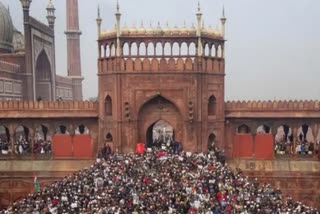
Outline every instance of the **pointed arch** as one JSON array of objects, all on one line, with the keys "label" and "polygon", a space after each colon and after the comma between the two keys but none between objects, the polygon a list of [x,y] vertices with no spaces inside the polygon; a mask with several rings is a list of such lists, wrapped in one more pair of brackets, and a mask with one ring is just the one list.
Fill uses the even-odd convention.
[{"label": "pointed arch", "polygon": [[209,45],[207,44],[205,44],[204,51],[204,56],[209,56],[210,54]]},{"label": "pointed arch", "polygon": [[87,126],[86,126],[82,124],[78,126],[75,130],[75,134],[78,135],[85,134],[89,134],[90,132]]},{"label": "pointed arch", "polygon": [[167,56],[171,56],[171,44],[168,42],[166,42],[164,46],[164,55]]},{"label": "pointed arch", "polygon": [[196,55],[196,46],[194,42],[192,42],[191,44],[190,42],[189,49],[189,55],[193,56]]},{"label": "pointed arch", "polygon": [[66,126],[67,125],[59,125],[56,129],[56,134],[69,134],[69,132]]},{"label": "pointed arch", "polygon": [[111,44],[110,50],[110,54],[111,58],[112,56],[116,56],[116,49],[114,44]]},{"label": "pointed arch", "polygon": [[308,125],[306,124],[304,124],[298,128],[297,133],[297,144],[295,150],[296,153],[301,154],[310,154],[308,155],[314,154],[315,148],[315,138],[313,134],[312,128]]},{"label": "pointed arch", "polygon": [[138,54],[138,48],[136,43],[134,41],[131,45],[130,50],[130,55],[133,56],[137,56]]},{"label": "pointed arch", "polygon": [[0,128],[0,138],[1,142],[9,142],[10,140],[10,136],[9,129],[5,126],[1,125]]},{"label": "pointed arch", "polygon": [[181,45],[180,55],[184,56],[188,55],[188,46],[186,42],[183,42]]},{"label": "pointed arch", "polygon": [[104,57],[110,58],[108,57],[110,57],[110,53],[111,53],[109,44],[105,46],[105,50]]},{"label": "pointed arch", "polygon": [[178,43],[176,41],[174,44],[173,42],[172,49],[172,55],[175,56],[179,56],[180,52],[180,48]]},{"label": "pointed arch", "polygon": [[29,128],[25,126],[21,125],[15,129],[15,150],[14,148],[15,153],[20,155],[22,154],[26,154],[31,153],[31,142],[29,138],[30,132]]},{"label": "pointed arch", "polygon": [[208,137],[208,143],[207,141],[208,149],[208,150],[212,150],[214,148],[211,148],[215,145],[216,135],[214,133],[210,133]]},{"label": "pointed arch", "polygon": [[251,131],[248,125],[244,124],[240,125],[237,129],[237,133],[240,134],[246,134],[251,133]]},{"label": "pointed arch", "polygon": [[220,44],[217,49],[217,56],[218,58],[222,58],[222,47]]},{"label": "pointed arch", "polygon": [[45,51],[46,50],[42,50],[39,55],[36,61],[35,74],[35,81],[36,81],[35,85],[36,89],[36,93],[35,97],[39,100],[48,101],[52,100],[52,95],[53,91],[52,86],[52,77],[51,64],[49,60],[48,56]]},{"label": "pointed arch", "polygon": [[269,126],[262,124],[264,125],[259,125],[261,126],[257,127],[256,133],[259,134],[270,134],[271,132],[271,128]]},{"label": "pointed arch", "polygon": [[217,56],[216,47],[214,44],[211,46],[211,55],[212,57],[216,57]]},{"label": "pointed arch", "polygon": [[113,141],[113,137],[111,133],[109,132],[108,132],[105,138],[106,142],[112,142]]},{"label": "pointed arch", "polygon": [[182,121],[182,116],[178,106],[175,103],[160,95],[157,95],[147,100],[139,107],[138,116],[139,119],[138,124],[138,138],[139,142],[145,142],[150,145],[150,139],[152,139],[152,135],[153,125],[160,120],[167,121],[174,130],[179,130],[176,134],[175,138],[181,140],[183,139],[184,125]]},{"label": "pointed arch", "polygon": [[214,95],[211,95],[208,100],[208,116],[216,116],[217,110],[217,106],[216,99]]},{"label": "pointed arch", "polygon": [[155,51],[154,44],[151,42],[149,42],[147,46],[147,56],[154,56],[155,55]]},{"label": "pointed arch", "polygon": [[142,56],[146,56],[147,54],[147,50],[146,45],[143,41],[141,44],[140,42],[139,49],[139,55]]},{"label": "pointed arch", "polygon": [[283,124],[277,128],[277,132],[275,136],[275,146],[274,150],[276,153],[277,154],[289,154],[292,152],[291,148],[293,140],[292,131],[292,130],[289,125]]},{"label": "pointed arch", "polygon": [[127,42],[125,42],[123,46],[122,51],[123,56],[129,56],[129,46]]},{"label": "pointed arch", "polygon": [[162,56],[164,54],[163,51],[163,47],[161,43],[159,41],[156,45],[156,51],[155,49],[156,53],[157,56]]},{"label": "pointed arch", "polygon": [[108,116],[112,116],[112,100],[110,96],[108,94],[105,99],[105,115]]}]

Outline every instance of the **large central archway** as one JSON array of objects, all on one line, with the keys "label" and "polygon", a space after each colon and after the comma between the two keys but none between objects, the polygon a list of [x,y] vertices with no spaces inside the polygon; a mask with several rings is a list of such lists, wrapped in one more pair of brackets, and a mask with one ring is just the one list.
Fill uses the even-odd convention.
[{"label": "large central archway", "polygon": [[49,60],[47,55],[44,50],[40,53],[40,54],[37,60],[36,67],[35,77],[36,81],[36,99],[39,100],[43,100],[48,101],[53,100],[52,92],[53,94],[52,87],[51,68]]},{"label": "large central archway", "polygon": [[172,133],[174,130],[174,138],[178,141],[183,142],[183,138],[184,128],[182,117],[177,107],[172,102],[165,98],[161,96],[156,96],[144,104],[141,108],[138,114],[138,137],[140,142],[143,142],[150,146],[150,142],[153,137],[153,131],[155,126],[159,123],[167,123],[172,129]]}]

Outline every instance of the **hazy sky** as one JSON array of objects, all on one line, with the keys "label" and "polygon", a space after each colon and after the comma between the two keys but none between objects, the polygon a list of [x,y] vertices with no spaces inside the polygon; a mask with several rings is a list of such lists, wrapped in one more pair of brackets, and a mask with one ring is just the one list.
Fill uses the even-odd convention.
[{"label": "hazy sky", "polygon": [[[222,6],[224,4],[227,18],[226,33],[226,91],[226,100],[244,100],[253,99],[257,100],[290,99],[320,99],[320,0],[315,0],[200,0],[202,11],[206,26],[211,25],[215,27],[221,14]],[[85,98],[97,96],[97,44],[96,25],[97,5],[100,4],[103,21],[103,29],[112,28],[115,22],[114,16],[116,0],[79,0],[80,27],[82,32],[81,41],[82,72],[84,77],[83,88]],[[197,6],[197,0],[120,0],[120,8],[122,15],[122,24],[141,26],[140,25],[142,19],[147,26],[151,21],[155,27],[158,20],[164,26],[167,21],[171,27],[175,25],[182,26],[185,20],[188,26],[196,22],[195,14]],[[57,74],[66,75],[66,39],[64,33],[66,27],[65,0],[53,0],[56,10],[56,52]],[[22,8],[19,0],[1,0],[5,5],[9,5],[14,24],[19,30],[23,31],[22,24]],[[31,6],[31,15],[47,24],[45,7],[49,0],[33,0]]]}]

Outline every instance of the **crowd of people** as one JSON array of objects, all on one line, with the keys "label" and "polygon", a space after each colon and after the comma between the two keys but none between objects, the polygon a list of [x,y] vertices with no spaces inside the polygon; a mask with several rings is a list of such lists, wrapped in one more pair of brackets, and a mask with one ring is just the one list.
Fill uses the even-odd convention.
[{"label": "crowd of people", "polygon": [[24,154],[30,154],[32,150],[30,149],[32,149],[30,144],[31,140],[30,139],[26,139],[26,137],[22,135],[20,135],[20,136],[15,142],[14,149],[15,153],[19,155]]},{"label": "crowd of people", "polygon": [[4,140],[0,138],[0,147],[1,153],[2,155],[6,155],[9,154],[9,147],[10,145],[8,141],[6,140]]},{"label": "crowd of people", "polygon": [[[33,142],[33,146],[31,143],[31,139],[26,139],[24,136],[20,135],[14,144],[14,153],[18,155],[22,155],[31,154],[33,150],[33,154],[51,154],[52,152],[52,144],[50,140],[45,140],[41,137],[36,137]],[[9,141],[0,138],[0,153],[3,155],[7,155],[11,153],[12,151],[11,146]]]},{"label": "crowd of people", "polygon": [[6,210],[1,211],[0,213],[64,213],[96,213],[100,214],[123,213],[131,213],[135,214],[144,213],[196,213],[213,214],[224,213],[228,214],[239,213],[262,213],[307,213],[311,214],[318,213],[318,211],[299,202],[294,202],[291,198],[283,197],[279,189],[274,189],[268,184],[259,184],[256,179],[252,182],[238,169],[232,171],[224,161],[220,151],[212,144],[208,153],[191,153],[182,151],[176,154],[165,149],[149,148],[142,154],[123,154],[113,153],[110,147],[106,145],[100,151],[93,165],[71,175],[64,177],[61,181],[53,183],[19,201],[15,202]]},{"label": "crowd of people", "polygon": [[45,138],[39,133],[38,132],[35,136],[35,138],[33,146],[33,153],[36,154],[51,154],[52,152],[52,150],[51,141],[47,139],[43,139]]}]

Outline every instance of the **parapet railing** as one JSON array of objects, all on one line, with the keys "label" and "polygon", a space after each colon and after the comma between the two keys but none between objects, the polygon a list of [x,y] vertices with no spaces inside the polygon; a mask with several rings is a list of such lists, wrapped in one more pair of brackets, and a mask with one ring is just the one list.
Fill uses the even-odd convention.
[{"label": "parapet railing", "polygon": [[0,104],[0,109],[1,111],[6,110],[16,110],[20,111],[29,110],[69,110],[67,111],[73,110],[77,110],[90,111],[94,110],[98,111],[98,104],[97,102],[85,101],[1,101]]},{"label": "parapet railing", "polygon": [[308,100],[304,101],[303,100],[297,101],[298,100],[292,101],[293,100],[288,101],[284,100],[285,101],[227,101],[225,104],[225,110],[228,111],[244,111],[249,110],[262,111],[266,111],[270,110],[275,111],[280,110],[278,111],[285,110],[285,111],[292,110],[302,110],[307,111],[320,110],[320,101],[312,101],[314,100],[306,101]]}]

